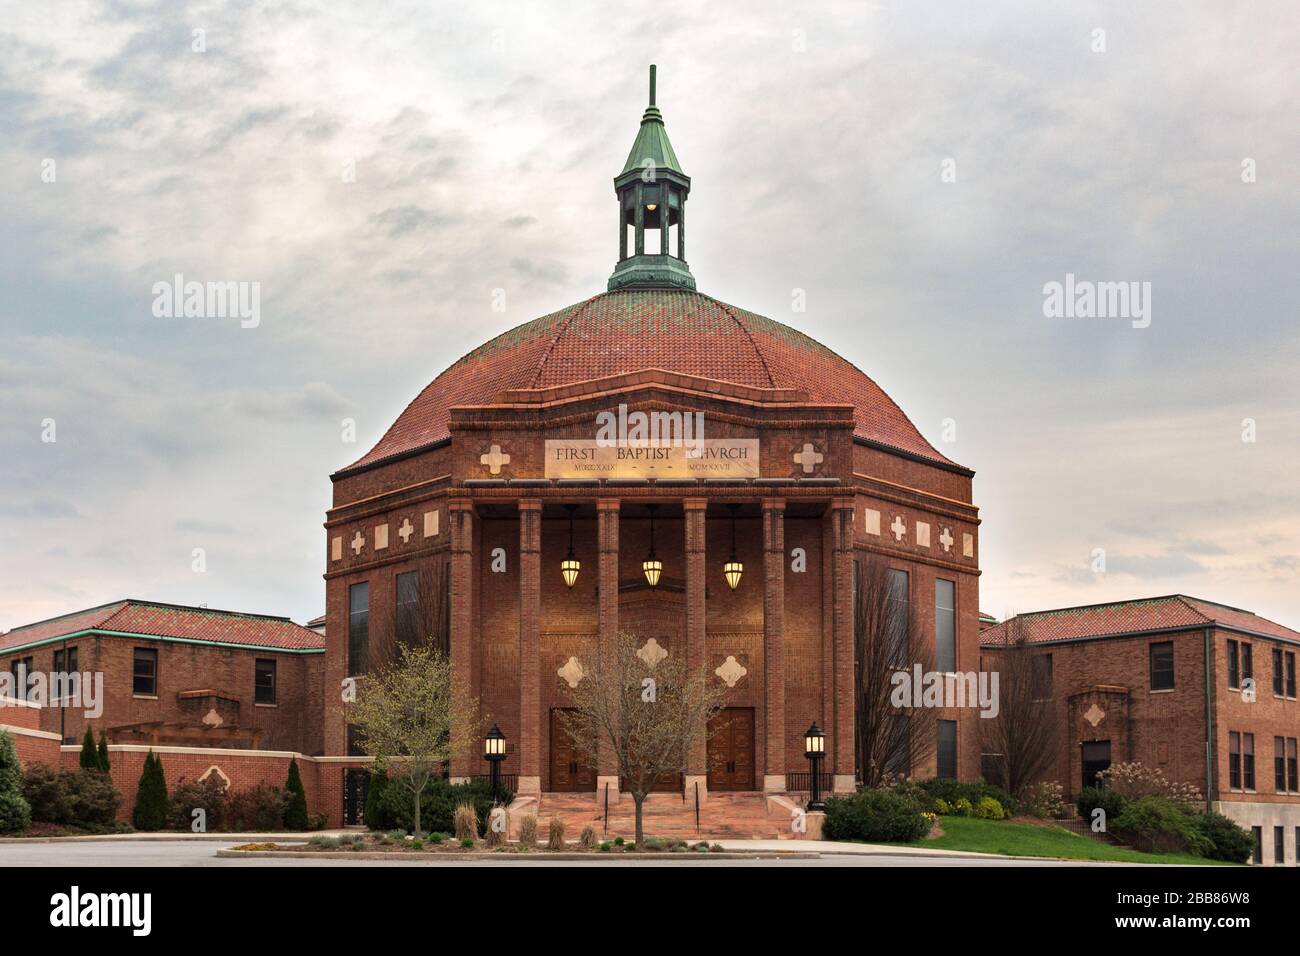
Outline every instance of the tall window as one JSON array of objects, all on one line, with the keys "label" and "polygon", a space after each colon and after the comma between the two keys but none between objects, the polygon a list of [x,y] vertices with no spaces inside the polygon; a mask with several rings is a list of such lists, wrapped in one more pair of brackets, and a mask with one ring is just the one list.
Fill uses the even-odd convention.
[{"label": "tall window", "polygon": [[936,776],[941,779],[955,779],[957,775],[957,721],[945,720],[938,720],[937,725],[937,761]]},{"label": "tall window", "polygon": [[351,586],[349,590],[348,676],[357,676],[367,674],[368,656],[368,643],[369,587],[368,582],[362,582]]},{"label": "tall window", "polygon": [[1295,698],[1297,694],[1296,671],[1296,654],[1293,652],[1285,652],[1285,695],[1290,698]]},{"label": "tall window", "polygon": [[29,692],[29,680],[33,671],[34,661],[33,656],[12,659],[10,667],[13,686],[13,692],[16,699],[27,700]]},{"label": "tall window", "polygon": [[55,650],[53,656],[53,672],[57,674],[74,673],[78,671],[78,649],[75,645],[64,649]]},{"label": "tall window", "polygon": [[1274,765],[1275,773],[1275,791],[1279,793],[1286,793],[1285,741],[1285,739],[1277,735],[1274,739],[1275,751]]},{"label": "tall window", "polygon": [[133,694],[137,695],[152,696],[157,696],[157,650],[152,648],[134,648],[133,653]]},{"label": "tall window", "polygon": [[888,632],[890,663],[899,667],[906,667],[909,650],[908,643],[909,599],[909,576],[907,571],[891,569],[888,572],[888,592],[887,596]]},{"label": "tall window", "polygon": [[1236,732],[1229,732],[1229,784],[1231,790],[1241,790],[1241,747],[1240,734]]},{"label": "tall window", "polygon": [[1240,656],[1239,645],[1236,640],[1227,640],[1227,666],[1228,687],[1234,689],[1240,688]]},{"label": "tall window", "polygon": [[1274,826],[1274,833],[1275,864],[1285,864],[1284,832],[1284,827],[1280,826]]},{"label": "tall window", "polygon": [[1243,681],[1248,679],[1253,680],[1253,645],[1242,641],[1241,646],[1241,677]]},{"label": "tall window", "polygon": [[936,578],[935,587],[935,627],[937,670],[943,673],[955,672],[957,668],[955,640],[955,586],[953,582]]},{"label": "tall window", "polygon": [[1150,686],[1152,690],[1172,689],[1175,685],[1173,642],[1159,642],[1150,645]]},{"label": "tall window", "polygon": [[1254,733],[1242,733],[1242,765],[1244,789],[1253,791],[1256,785],[1255,774],[1255,764]]},{"label": "tall window", "polygon": [[1286,744],[1287,748],[1287,783],[1289,792],[1300,792],[1300,772],[1298,772],[1297,755],[1297,738],[1287,738]]},{"label": "tall window", "polygon": [[275,659],[255,659],[255,703],[262,704],[275,704],[277,700],[277,663]]},{"label": "tall window", "polygon": [[1284,678],[1283,655],[1281,648],[1272,648],[1272,671],[1273,693],[1278,696],[1284,695]]},{"label": "tall window", "polygon": [[417,572],[413,571],[397,574],[396,579],[396,608],[395,635],[398,642],[410,646],[414,645],[420,638],[418,579]]},{"label": "tall window", "polygon": [[1262,864],[1263,860],[1262,827],[1258,826],[1251,827],[1254,846],[1252,857],[1252,862],[1256,864]]},{"label": "tall window", "polygon": [[1053,656],[1049,653],[1036,655],[1032,658],[1033,672],[1032,671],[1033,693],[1034,699],[1041,700],[1050,699],[1052,695],[1053,681]]}]

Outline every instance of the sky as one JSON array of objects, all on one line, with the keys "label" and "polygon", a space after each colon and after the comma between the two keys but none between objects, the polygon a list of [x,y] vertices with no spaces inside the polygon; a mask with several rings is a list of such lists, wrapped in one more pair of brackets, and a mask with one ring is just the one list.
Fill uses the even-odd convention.
[{"label": "sky", "polygon": [[[644,108],[647,64],[658,64],[658,101],[679,159],[692,178],[690,266],[703,292],[793,325],[839,352],[880,383],[942,453],[976,471],[982,610],[996,614],[1182,592],[1253,610],[1300,629],[1300,248],[1299,8],[1293,2],[675,3],[265,3],[0,0],[0,630],[126,596],[309,618],[323,611],[328,475],[364,454],[427,381],[489,336],[602,291],[617,254],[612,192]],[[185,280],[258,284],[260,321],[157,315],[155,285]],[[1150,288],[1148,318],[1046,316],[1044,288],[1067,277]]]}]

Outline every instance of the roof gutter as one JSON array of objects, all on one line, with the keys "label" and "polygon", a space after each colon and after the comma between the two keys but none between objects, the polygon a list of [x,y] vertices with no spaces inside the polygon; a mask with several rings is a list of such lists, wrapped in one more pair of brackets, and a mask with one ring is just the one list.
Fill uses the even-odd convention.
[{"label": "roof gutter", "polygon": [[183,644],[220,647],[229,649],[291,654],[325,654],[325,648],[289,648],[177,637],[92,628],[0,649],[0,655],[16,652],[88,636],[122,637],[131,639]]}]

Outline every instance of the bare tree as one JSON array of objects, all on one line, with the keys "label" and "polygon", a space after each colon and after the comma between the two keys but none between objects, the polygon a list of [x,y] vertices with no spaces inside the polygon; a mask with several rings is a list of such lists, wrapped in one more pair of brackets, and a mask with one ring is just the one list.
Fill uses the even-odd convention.
[{"label": "bare tree", "polygon": [[914,767],[928,759],[934,751],[938,716],[936,709],[915,705],[908,708],[895,707],[890,698],[898,672],[910,672],[918,664],[924,673],[934,670],[934,654],[931,642],[925,640],[907,593],[907,575],[891,570],[883,558],[870,554],[856,562],[854,607],[855,687],[855,743],[858,774],[864,787],[879,787],[888,777],[912,775]]},{"label": "bare tree", "polygon": [[993,759],[1000,786],[1014,796],[1018,796],[1029,786],[1042,780],[1054,769],[1059,741],[1060,718],[1052,693],[1048,658],[1032,646],[1025,622],[1019,617],[1013,617],[1002,626],[1004,646],[988,656],[999,672],[999,708],[997,717],[980,720],[982,751]]},{"label": "bare tree", "polygon": [[705,670],[691,670],[680,652],[652,663],[638,654],[640,640],[630,633],[620,632],[609,647],[601,649],[590,663],[583,662],[583,676],[571,693],[574,709],[563,714],[564,727],[579,754],[596,767],[602,749],[615,757],[619,774],[625,781],[635,803],[635,839],[638,846],[643,842],[643,803],[662,775],[684,773],[692,745],[707,738],[709,720],[721,709],[728,688]]},{"label": "bare tree", "polygon": [[399,645],[396,659],[358,681],[357,699],[349,707],[347,718],[355,726],[361,747],[375,758],[378,769],[394,763],[402,772],[393,780],[412,791],[414,802],[414,828],[420,833],[421,794],[433,776],[441,776],[444,765],[457,753],[472,745],[471,739],[457,737],[475,726],[477,704],[453,678],[450,661],[437,647]]}]

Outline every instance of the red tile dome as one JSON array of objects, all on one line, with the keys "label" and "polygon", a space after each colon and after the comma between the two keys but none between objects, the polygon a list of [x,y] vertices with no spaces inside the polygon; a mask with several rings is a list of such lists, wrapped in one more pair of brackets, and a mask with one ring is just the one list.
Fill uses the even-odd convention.
[{"label": "red tile dome", "polygon": [[549,387],[654,368],[760,388],[794,388],[807,391],[815,402],[852,404],[855,409],[855,434],[865,440],[942,464],[953,464],[923,438],[907,416],[869,377],[834,352],[795,329],[696,292],[674,289],[625,289],[602,294],[505,332],[464,356],[430,383],[407,407],[372,450],[344,471],[369,465],[449,438],[449,408],[459,405],[488,403],[508,389]]}]

